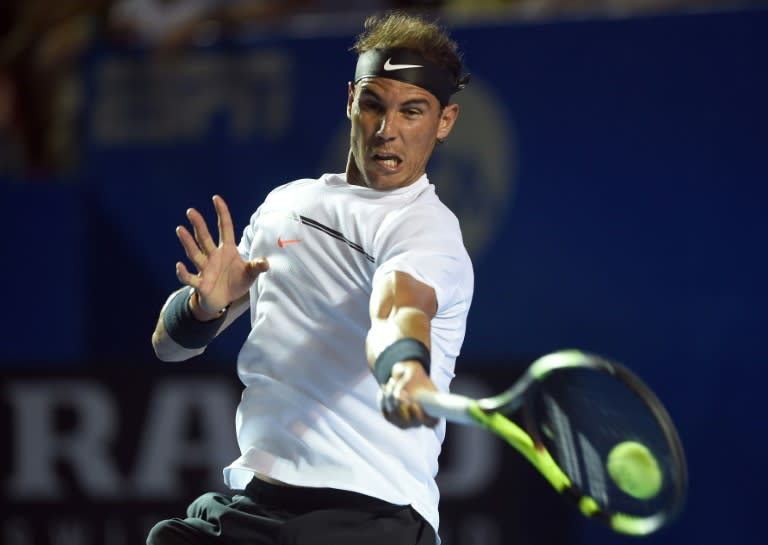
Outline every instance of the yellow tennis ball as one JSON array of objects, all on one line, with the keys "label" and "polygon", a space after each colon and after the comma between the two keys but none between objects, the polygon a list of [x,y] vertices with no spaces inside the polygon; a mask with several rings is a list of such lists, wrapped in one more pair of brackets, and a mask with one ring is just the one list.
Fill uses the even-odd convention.
[{"label": "yellow tennis ball", "polygon": [[656,459],[649,449],[640,443],[633,441],[626,441],[618,444],[609,452],[607,459],[607,471],[620,490],[637,499],[646,500],[652,498],[658,494],[661,489],[663,481],[663,476]]}]

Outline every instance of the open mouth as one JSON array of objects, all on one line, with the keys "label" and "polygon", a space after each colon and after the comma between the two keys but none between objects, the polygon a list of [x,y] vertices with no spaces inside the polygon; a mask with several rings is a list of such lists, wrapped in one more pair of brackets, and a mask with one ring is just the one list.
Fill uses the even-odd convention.
[{"label": "open mouth", "polygon": [[372,158],[377,164],[384,168],[388,170],[395,170],[402,163],[402,159],[398,156],[394,154],[381,152],[383,153],[375,153]]}]

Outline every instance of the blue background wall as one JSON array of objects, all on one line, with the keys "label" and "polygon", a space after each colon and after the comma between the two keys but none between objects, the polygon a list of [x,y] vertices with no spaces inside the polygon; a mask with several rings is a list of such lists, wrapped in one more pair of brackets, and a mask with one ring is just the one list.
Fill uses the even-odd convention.
[{"label": "blue background wall", "polygon": [[[609,20],[454,25],[475,83],[457,97],[462,106],[461,126],[435,157],[429,171],[439,193],[462,219],[476,267],[477,288],[460,370],[515,367],[553,349],[576,346],[614,357],[637,371],[659,394],[677,423],[689,456],[691,498],[679,523],[645,543],[764,543],[759,524],[767,481],[761,468],[766,456],[764,386],[768,373],[764,359],[768,174],[768,11],[752,11]],[[351,31],[310,39],[285,34],[256,37],[197,50],[164,66],[150,61],[145,52],[96,44],[83,63],[82,167],[77,175],[38,181],[11,179],[0,182],[1,273],[6,321],[0,358],[7,371],[78,368],[88,362],[152,362],[149,336],[164,295],[176,286],[173,263],[182,256],[173,231],[189,205],[210,213],[210,194],[227,197],[239,228],[270,187],[291,179],[344,168],[346,83],[353,71]],[[228,365],[237,352],[238,334],[217,341],[205,358],[212,365]],[[578,526],[581,543],[627,543],[588,523]]]}]

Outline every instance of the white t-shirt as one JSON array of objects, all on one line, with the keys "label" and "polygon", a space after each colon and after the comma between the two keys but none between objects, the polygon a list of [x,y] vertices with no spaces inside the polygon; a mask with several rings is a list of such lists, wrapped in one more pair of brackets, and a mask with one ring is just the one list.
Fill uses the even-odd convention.
[{"label": "white t-shirt", "polygon": [[367,365],[364,342],[370,326],[369,301],[373,286],[386,272],[401,270],[436,289],[438,310],[431,323],[431,378],[438,388],[447,392],[463,339],[473,291],[473,269],[462,240],[458,220],[440,200],[425,175],[410,186],[384,192],[348,184],[344,174],[327,174],[318,179],[301,179],[274,189],[251,218],[238,247],[245,260],[266,256],[271,269],[259,276],[250,293],[251,331],[238,357],[238,371],[245,388],[237,414],[237,436],[242,455],[225,470],[225,480],[232,489],[243,489],[255,471],[289,484],[350,490],[397,504],[411,505],[437,530],[439,493],[434,479],[446,424],[402,430],[384,419],[378,405],[378,385]]}]

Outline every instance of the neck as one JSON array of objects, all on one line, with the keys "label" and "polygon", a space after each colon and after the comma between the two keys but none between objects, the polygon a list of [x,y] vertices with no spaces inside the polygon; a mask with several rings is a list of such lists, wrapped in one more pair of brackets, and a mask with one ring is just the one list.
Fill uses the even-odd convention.
[{"label": "neck", "polygon": [[348,157],[346,168],[346,179],[348,184],[352,185],[363,186],[365,187],[366,185],[363,181],[362,175],[359,170],[355,161],[351,149],[348,155]]}]

